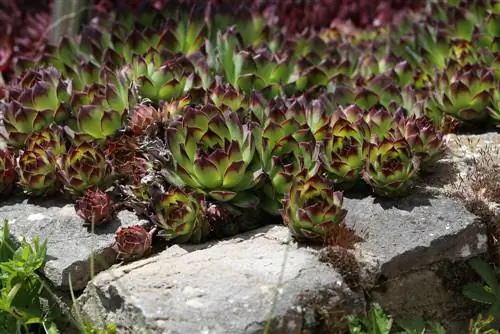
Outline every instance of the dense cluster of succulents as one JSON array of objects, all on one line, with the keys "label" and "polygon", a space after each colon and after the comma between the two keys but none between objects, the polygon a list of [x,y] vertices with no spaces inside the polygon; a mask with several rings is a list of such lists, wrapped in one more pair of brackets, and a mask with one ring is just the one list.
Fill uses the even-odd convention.
[{"label": "dense cluster of succulents", "polygon": [[[169,242],[201,242],[213,236],[229,235],[266,222],[257,219],[281,216],[297,240],[324,241],[343,223],[346,212],[342,207],[343,191],[371,188],[378,196],[402,196],[414,185],[421,171],[430,171],[446,150],[444,135],[454,123],[486,126],[499,123],[500,58],[498,21],[500,5],[494,0],[452,1],[431,0],[418,16],[410,16],[398,25],[353,33],[332,29],[292,35],[263,20],[257,13],[250,13],[246,20],[216,14],[208,23],[193,11],[190,16],[168,11],[136,16],[119,16],[114,20],[90,24],[79,37],[64,38],[35,63],[18,63],[19,78],[7,85],[2,102],[2,135],[8,147],[0,151],[0,194],[8,194],[16,180],[23,192],[36,196],[64,192],[77,198],[78,215],[95,226],[111,219],[113,203],[104,191],[115,190],[114,200],[121,200],[150,218],[161,236]],[[149,252],[152,235],[140,227],[119,230],[116,241],[120,259],[129,260]]]},{"label": "dense cluster of succulents", "polygon": [[13,73],[13,68],[19,60],[37,58],[43,51],[47,41],[47,34],[51,20],[50,9],[53,0],[42,1],[22,0],[2,0],[0,3],[0,22],[2,22],[2,34],[0,37],[0,74],[5,74],[5,79],[8,79]]}]

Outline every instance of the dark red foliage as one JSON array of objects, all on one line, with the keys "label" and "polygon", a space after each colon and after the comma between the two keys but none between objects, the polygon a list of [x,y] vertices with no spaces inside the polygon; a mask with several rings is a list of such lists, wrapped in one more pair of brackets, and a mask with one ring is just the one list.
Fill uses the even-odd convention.
[{"label": "dark red foliage", "polygon": [[225,12],[233,15],[237,12],[237,8],[245,8],[257,13],[262,13],[270,18],[275,17],[277,26],[285,27],[289,33],[301,32],[306,29],[313,30],[318,30],[332,26],[337,21],[350,21],[356,26],[362,28],[381,25],[392,22],[408,9],[417,10],[426,3],[422,0],[284,0],[276,1],[242,0],[238,1],[230,0],[211,0],[203,2],[195,0],[164,0],[168,6],[175,5],[206,7],[212,12]]},{"label": "dark red foliage", "polygon": [[76,209],[78,216],[85,220],[86,223],[97,225],[104,223],[110,220],[112,216],[113,212],[113,206],[110,199],[109,195],[102,191],[98,190],[88,189],[85,193],[83,197],[79,198],[76,202]]},{"label": "dark red foliage", "polygon": [[293,33],[302,31],[306,28],[316,30],[329,27],[336,21],[350,21],[356,26],[362,28],[379,25],[391,22],[396,17],[398,12],[405,9],[418,9],[423,3],[423,1],[407,0],[319,0],[306,1],[283,0],[281,1],[273,1],[261,4],[259,9],[267,14],[271,13],[277,16],[279,21],[278,25],[286,25],[289,32]]},{"label": "dark red foliage", "polygon": [[[425,0],[282,0],[278,1],[248,0],[208,0],[204,1],[194,0],[95,0],[93,5],[94,13],[104,18],[111,10],[119,10],[139,12],[150,10],[192,10],[209,15],[215,13],[226,13],[234,16],[239,14],[247,16],[248,12],[263,13],[271,21],[278,26],[285,28],[287,32],[292,34],[299,33],[305,30],[316,31],[336,25],[343,22],[351,22],[355,27],[366,28],[386,24],[398,19],[408,9],[416,10],[423,6]],[[0,0],[0,22],[2,22],[2,32],[0,36],[0,71],[7,82],[12,75],[13,69],[19,59],[35,59],[43,53],[47,40],[51,17],[50,13],[52,0]]]},{"label": "dark red foliage", "polygon": [[4,73],[4,79],[8,80],[17,61],[21,58],[33,59],[40,55],[43,51],[47,41],[48,29],[51,21],[50,6],[52,1],[48,0],[0,0],[0,19],[2,30],[0,37],[0,72]]},{"label": "dark red foliage", "polygon": [[143,257],[151,251],[152,243],[152,234],[154,231],[149,232],[140,225],[133,225],[135,226],[123,227],[123,226],[118,229],[115,235],[115,243],[113,247],[117,253],[117,260],[128,261],[138,259]]},{"label": "dark red foliage", "polygon": [[113,9],[122,9],[145,10],[149,8],[161,10],[168,6],[168,10],[181,8],[188,11],[194,7],[200,12],[213,13],[224,13],[236,15],[243,10],[249,10],[256,13],[262,13],[269,18],[276,18],[275,24],[285,28],[290,33],[301,32],[305,29],[318,30],[332,26],[336,22],[343,22],[350,21],[356,26],[362,28],[381,25],[392,22],[401,16],[401,13],[409,9],[416,10],[424,6],[425,0],[281,0],[277,1],[273,0],[208,0],[204,1],[194,0],[98,0],[97,4],[100,12],[105,13]]}]

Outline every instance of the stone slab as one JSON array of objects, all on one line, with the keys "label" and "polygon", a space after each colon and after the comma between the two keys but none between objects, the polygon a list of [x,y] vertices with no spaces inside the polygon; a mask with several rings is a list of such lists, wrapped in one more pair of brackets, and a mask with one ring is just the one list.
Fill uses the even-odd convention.
[{"label": "stone slab", "polygon": [[483,254],[487,251],[487,238],[485,226],[458,201],[447,198],[430,197],[422,194],[413,195],[392,200],[381,199],[371,196],[361,199],[344,199],[344,206],[348,211],[346,221],[347,225],[355,228],[361,236],[366,235],[364,242],[357,244],[358,260],[373,276],[366,278],[374,283],[379,275],[387,277],[397,276],[444,260],[451,261],[460,261]]},{"label": "stone slab", "polygon": [[[156,256],[123,266],[116,266],[96,276],[78,300],[80,312],[98,324],[113,322],[118,324],[118,333],[263,333],[269,319],[269,333],[301,333],[307,324],[314,323],[315,307],[335,309],[339,315],[362,311],[364,304],[363,297],[352,292],[343,281],[341,276],[330,266],[319,261],[316,249],[298,245],[290,239],[288,229],[283,226],[267,226],[230,239],[197,246],[174,246]],[[315,306],[313,301],[321,304]]]},{"label": "stone slab", "polygon": [[92,266],[94,274],[108,268],[115,263],[116,254],[111,247],[114,242],[114,234],[118,227],[139,224],[147,224],[146,220],[141,220],[132,212],[124,210],[117,213],[116,218],[104,225],[95,227],[93,235],[90,228],[83,226],[83,220],[77,216],[73,205],[56,200],[35,201],[31,200],[14,200],[0,203],[0,221],[8,220],[11,234],[18,240],[23,237],[29,242],[37,235],[41,241],[47,239],[47,260],[43,273],[53,283],[55,287],[64,290],[70,290],[69,280],[71,276],[72,289],[76,291],[83,290],[90,278]]},{"label": "stone slab", "polygon": [[414,317],[419,316],[440,321],[447,326],[451,321],[467,319],[474,310],[471,306],[472,302],[462,295],[462,286],[476,279],[467,263],[468,259],[487,254],[487,234],[485,225],[474,215],[466,210],[463,204],[453,199],[437,197],[416,193],[409,196],[393,200],[381,200],[374,197],[368,197],[361,199],[344,199],[344,205],[349,211],[346,219],[349,226],[353,226],[361,235],[365,235],[365,241],[356,244],[354,255],[358,262],[360,283],[374,301],[378,302],[388,313],[398,317]]}]

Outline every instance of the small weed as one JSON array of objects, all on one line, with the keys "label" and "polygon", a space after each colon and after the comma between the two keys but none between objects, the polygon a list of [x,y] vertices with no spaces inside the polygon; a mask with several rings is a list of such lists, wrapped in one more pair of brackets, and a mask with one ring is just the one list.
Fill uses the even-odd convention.
[{"label": "small weed", "polygon": [[393,320],[391,316],[386,315],[381,306],[377,303],[373,303],[367,317],[358,317],[348,316],[349,330],[351,334],[385,334],[390,333],[391,329],[393,325]]},{"label": "small weed", "polygon": [[[40,243],[38,238],[34,238],[32,244],[22,240],[18,245],[11,240],[7,221],[5,221],[0,235],[0,333],[16,334],[21,333],[37,333],[56,334],[60,332],[50,314],[44,311],[42,307],[41,298],[55,298],[50,289],[38,272],[45,266],[47,246],[46,242]],[[84,334],[116,334],[116,325],[108,324],[104,329],[98,329],[88,322],[83,321],[79,327]]]},{"label": "small weed", "polygon": [[480,314],[475,318],[470,320],[469,329],[469,334],[499,334],[499,331],[495,329],[490,328],[490,327],[494,320],[493,316],[490,315],[486,318],[482,318],[484,317]]},{"label": "small weed", "polygon": [[42,243],[35,237],[32,245],[23,240],[18,246],[10,238],[9,231],[7,222],[5,220],[0,241],[0,311],[1,325],[0,332],[5,333],[13,333],[30,332],[36,327],[41,327],[45,329],[46,333],[57,333],[57,329],[48,316],[42,310],[40,296],[44,289],[44,284],[36,271],[44,267],[47,247],[46,242]]},{"label": "small weed", "polygon": [[88,322],[84,322],[84,334],[116,334],[117,332],[117,328],[115,324],[107,324],[105,328],[101,329],[96,328],[94,325]]},{"label": "small weed", "polygon": [[467,297],[477,302],[490,305],[490,309],[487,313],[497,319],[500,319],[500,284],[497,279],[494,269],[487,263],[483,260],[479,259],[474,259],[470,261],[470,265],[477,274],[482,278],[483,282],[475,282],[466,285],[463,290],[463,294]]},{"label": "small weed", "polygon": [[[395,322],[392,316],[386,314],[382,308],[378,303],[373,303],[367,317],[360,317],[348,316],[349,328],[349,334],[388,334],[394,332],[408,334],[423,334],[428,333],[441,334],[445,334],[446,332],[443,326],[436,322],[426,321],[420,318],[404,320]],[[395,327],[400,328],[396,332]]]}]

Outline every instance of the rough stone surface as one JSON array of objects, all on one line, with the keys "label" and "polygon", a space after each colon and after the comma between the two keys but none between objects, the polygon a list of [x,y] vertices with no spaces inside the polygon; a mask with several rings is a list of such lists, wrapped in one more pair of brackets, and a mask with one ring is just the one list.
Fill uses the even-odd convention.
[{"label": "rough stone surface", "polygon": [[449,151],[446,157],[437,166],[435,173],[424,177],[425,189],[434,194],[441,194],[461,198],[466,204],[468,209],[480,217],[488,226],[490,245],[489,256],[496,264],[500,264],[500,243],[496,242],[500,239],[500,133],[493,132],[474,135],[447,135]]},{"label": "rough stone surface", "polygon": [[319,262],[316,249],[300,246],[291,241],[287,228],[283,226],[267,226],[231,239],[198,246],[174,246],[156,256],[127,265],[113,268],[96,276],[78,300],[79,310],[93,321],[102,324],[112,322],[118,324],[120,333],[262,333],[270,318],[271,333],[300,333],[303,328],[314,323],[316,308],[336,310],[336,315],[361,311],[364,306],[363,298],[349,289],[336,271],[326,264]]},{"label": "rough stone surface", "polygon": [[444,319],[464,308],[470,309],[470,301],[465,300],[461,293],[462,284],[467,282],[467,277],[463,277],[452,287],[451,281],[456,280],[450,273],[459,265],[458,273],[466,273],[471,271],[465,261],[473,257],[484,255],[487,251],[487,239],[486,228],[476,216],[468,212],[460,202],[447,198],[433,198],[418,193],[410,196],[391,201],[384,200],[380,201],[373,197],[367,197],[363,199],[344,199],[345,206],[349,211],[346,223],[365,235],[365,241],[356,245],[355,255],[360,265],[360,277],[363,287],[369,290],[372,297],[384,307],[386,311],[397,316],[426,316],[432,319]]},{"label": "rough stone surface", "polygon": [[111,248],[114,242],[114,233],[119,226],[123,225],[146,224],[145,220],[140,220],[135,214],[129,211],[122,211],[118,213],[115,219],[104,225],[95,227],[93,235],[89,228],[83,226],[83,220],[77,216],[73,205],[54,200],[48,200],[36,202],[26,200],[3,202],[0,208],[0,221],[8,219],[10,232],[17,239],[24,237],[28,241],[38,235],[41,241],[47,240],[47,261],[44,269],[44,273],[54,286],[63,290],[69,290],[69,278],[71,277],[72,289],[77,290],[84,289],[91,276],[91,258],[92,258],[94,274],[108,268],[115,262],[116,254]]},{"label": "rough stone surface", "polygon": [[433,198],[417,194],[390,201],[378,199],[370,196],[362,199],[344,199],[344,207],[349,211],[346,220],[348,225],[354,227],[361,236],[366,235],[364,242],[358,244],[359,259],[362,263],[373,267],[373,276],[368,279],[374,282],[381,275],[388,277],[402,274],[444,260],[458,261],[470,258],[485,253],[487,245],[487,238],[485,228],[474,215],[467,211],[462,204],[457,201],[446,198]]},{"label": "rough stone surface", "polygon": [[[439,161],[433,169],[433,173],[424,176],[423,181],[427,188],[435,193],[444,194],[449,194],[457,191],[461,191],[468,186],[469,180],[467,176],[479,161],[489,164],[492,170],[500,166],[500,134],[495,132],[475,135],[465,135],[447,134],[446,139],[448,148],[448,152],[443,159]],[[483,161],[484,157],[487,157],[487,161]]]}]

